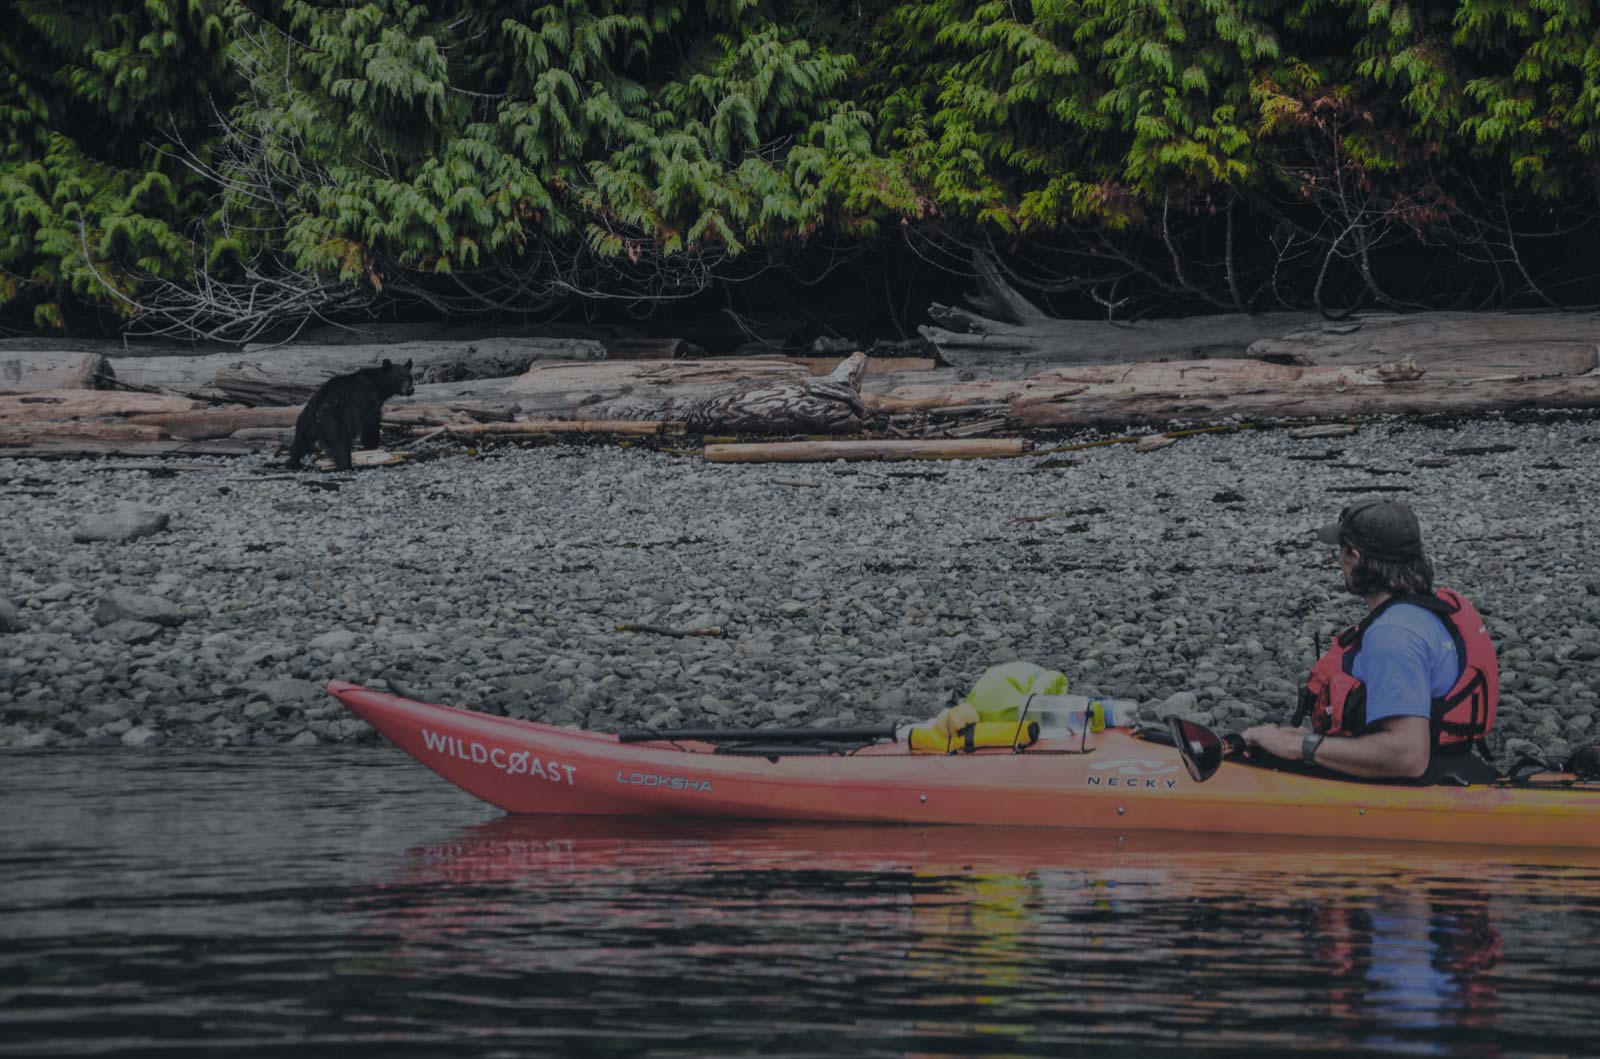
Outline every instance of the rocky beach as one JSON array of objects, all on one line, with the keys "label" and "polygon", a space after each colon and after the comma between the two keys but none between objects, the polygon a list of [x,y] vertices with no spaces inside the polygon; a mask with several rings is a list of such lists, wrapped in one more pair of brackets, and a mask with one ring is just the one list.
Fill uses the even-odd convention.
[{"label": "rocky beach", "polygon": [[[1190,436],[1153,452],[1122,443],[1022,458],[952,462],[715,466],[690,456],[609,446],[510,444],[350,474],[281,475],[261,457],[188,462],[6,460],[1,464],[0,747],[310,744],[376,739],[325,693],[329,678],[347,679],[433,701],[590,728],[694,723],[851,725],[932,716],[996,663],[1022,658],[1067,672],[1077,692],[1133,698],[1150,720],[1174,712],[1224,728],[1288,716],[1301,673],[1333,633],[1363,613],[1311,531],[1359,496],[1388,492],[1417,508],[1440,583],[1459,588],[1484,610],[1505,670],[1501,720],[1490,743],[1502,763],[1526,752],[1557,759],[1594,738],[1600,664],[1600,573],[1592,506],[1600,470],[1600,425],[1591,414],[1369,421],[1348,437],[1300,439],[1270,428]],[[682,631],[720,628],[721,637],[617,630],[632,624]]]}]

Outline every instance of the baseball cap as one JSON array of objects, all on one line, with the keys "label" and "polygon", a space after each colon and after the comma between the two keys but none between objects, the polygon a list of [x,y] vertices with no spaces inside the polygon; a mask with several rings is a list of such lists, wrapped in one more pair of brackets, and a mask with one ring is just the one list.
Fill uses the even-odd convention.
[{"label": "baseball cap", "polygon": [[1423,557],[1423,548],[1419,522],[1410,507],[1399,500],[1368,499],[1347,506],[1341,512],[1337,522],[1324,526],[1317,531],[1318,538],[1325,543],[1336,545],[1346,540],[1364,555],[1383,561],[1404,562]]}]

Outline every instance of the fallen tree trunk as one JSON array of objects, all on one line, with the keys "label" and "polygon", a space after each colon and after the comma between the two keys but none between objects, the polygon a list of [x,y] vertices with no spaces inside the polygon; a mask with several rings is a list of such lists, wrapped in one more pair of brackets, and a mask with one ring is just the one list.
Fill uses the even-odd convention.
[{"label": "fallen tree trunk", "polygon": [[[119,424],[160,429],[173,439],[208,440],[234,436],[248,430],[292,430],[300,413],[300,408],[209,407],[187,398],[136,392],[59,390],[27,395],[0,395],[0,426],[11,438],[82,429],[96,424],[110,426]],[[449,406],[426,404],[384,413],[385,424],[413,424],[421,426],[474,425],[478,420]]]},{"label": "fallen tree trunk", "polygon": [[780,384],[747,388],[703,400],[690,407],[684,416],[687,428],[695,433],[750,434],[842,433],[860,430],[866,423],[866,410],[859,391],[868,360],[864,354],[857,352],[839,364],[830,375]]},{"label": "fallen tree trunk", "polygon": [[[704,402],[746,390],[769,386],[802,387],[814,376],[825,376],[838,369],[840,360],[829,358],[794,358],[774,356],[671,361],[609,362],[593,364],[538,364],[491,396],[492,388],[476,382],[470,397],[475,402],[491,401],[503,406],[509,396],[520,414],[540,417],[579,416],[610,419],[685,419]],[[931,358],[866,358],[862,386],[890,386],[902,375],[920,375],[934,368]],[[446,391],[429,389],[428,400],[442,400]]]},{"label": "fallen tree trunk", "polygon": [[1086,320],[1070,320],[1044,317],[1026,324],[1011,324],[936,304],[930,308],[930,317],[948,325],[967,328],[964,332],[925,324],[917,330],[935,347],[944,363],[958,367],[994,367],[1008,363],[1099,363],[1245,356],[1254,343],[1312,325],[1316,315],[1303,313],[1231,314],[1191,318],[1146,320],[1123,324]]},{"label": "fallen tree trunk", "polygon": [[57,353],[45,352],[8,352],[0,356],[0,393],[23,393],[67,389],[101,389],[112,384],[113,372],[107,359],[99,354],[72,352]]},{"label": "fallen tree trunk", "polygon": [[1308,366],[1370,363],[1410,356],[1437,378],[1449,373],[1464,378],[1482,375],[1544,373],[1578,374],[1593,365],[1600,334],[1600,317],[1592,313],[1370,312],[1335,321],[1314,313],[1225,314],[1113,324],[1107,321],[1057,319],[1046,315],[1008,284],[994,258],[980,252],[973,257],[980,292],[969,298],[980,312],[935,304],[929,309],[935,325],[919,329],[947,365],[996,369],[1009,364],[1057,364],[1251,358],[1283,364]]},{"label": "fallen tree trunk", "polygon": [[1216,419],[1230,416],[1296,418],[1501,411],[1529,407],[1562,408],[1600,407],[1600,371],[1572,377],[1497,378],[1477,381],[1437,380],[1406,374],[1386,380],[1380,366],[1364,369],[1278,365],[1246,360],[1220,360],[1201,363],[1144,364],[1126,368],[1105,366],[1047,373],[1012,395],[1010,421],[1014,428],[1031,429],[1162,423],[1174,420]]},{"label": "fallen tree trunk", "polygon": [[300,412],[299,408],[273,408],[269,409],[225,409],[135,416],[130,419],[131,423],[159,426],[166,430],[174,437],[192,440],[201,440],[227,437],[242,429],[259,428],[293,428]]},{"label": "fallen tree trunk", "polygon": [[1498,376],[1543,375],[1580,375],[1600,365],[1600,316],[1590,313],[1427,312],[1414,314],[1370,313],[1337,322],[1325,321],[1250,345],[1247,356],[1277,363],[1335,367],[1410,357],[1428,372],[1430,380],[1460,381]]},{"label": "fallen tree trunk", "polygon": [[0,395],[0,424],[16,424],[86,418],[127,417],[150,413],[181,413],[198,407],[198,403],[186,398],[132,392],[62,389],[22,395]]},{"label": "fallen tree trunk", "polygon": [[559,338],[506,338],[465,342],[421,342],[375,345],[288,346],[245,354],[113,358],[111,366],[117,380],[130,385],[209,398],[235,400],[254,405],[301,403],[326,379],[387,360],[412,361],[415,380],[432,383],[519,375],[537,360],[600,360],[606,355],[603,345],[591,340]]},{"label": "fallen tree trunk", "polygon": [[14,425],[0,425],[0,446],[13,447],[28,445],[36,441],[69,439],[97,442],[157,441],[171,440],[166,431],[156,426],[97,421],[65,421]]},{"label": "fallen tree trunk", "polygon": [[997,367],[1011,362],[1092,363],[1244,356],[1251,343],[1310,325],[1321,318],[1316,313],[1223,314],[1188,318],[1114,323],[1104,320],[1068,320],[1047,315],[1007,282],[995,257],[977,250],[972,258],[979,291],[968,298],[978,312],[934,303],[928,309],[935,326],[920,326],[919,333],[935,348],[943,364],[959,367]]},{"label": "fallen tree trunk", "polygon": [[884,461],[966,459],[1020,455],[1026,445],[1021,438],[1004,439],[919,441],[915,440],[863,440],[784,442],[707,445],[704,450],[705,461],[717,463],[811,462],[874,460]]}]

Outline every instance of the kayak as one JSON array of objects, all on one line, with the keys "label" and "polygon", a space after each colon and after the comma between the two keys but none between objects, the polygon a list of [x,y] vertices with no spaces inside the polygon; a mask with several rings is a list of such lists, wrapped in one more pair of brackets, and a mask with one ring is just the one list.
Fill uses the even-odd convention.
[{"label": "kayak", "polygon": [[1113,833],[1171,832],[1482,844],[1527,847],[1600,847],[1600,784],[1570,779],[1557,788],[1428,786],[1352,781],[1291,769],[1277,770],[1230,759],[1211,764],[1201,780],[1177,749],[1117,727],[1039,739],[1023,750],[997,746],[947,754],[914,753],[904,738],[851,747],[730,746],[687,738],[639,738],[554,726],[424,703],[334,680],[329,692],[397,746],[453,784],[509,813],[649,818],[678,817],[1088,829]]}]

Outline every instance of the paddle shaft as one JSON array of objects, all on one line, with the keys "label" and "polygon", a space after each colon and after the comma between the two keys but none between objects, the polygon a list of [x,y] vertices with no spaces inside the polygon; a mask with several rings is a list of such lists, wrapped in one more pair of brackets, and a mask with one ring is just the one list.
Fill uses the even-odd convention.
[{"label": "paddle shaft", "polygon": [[759,741],[765,743],[844,743],[848,742],[865,743],[896,739],[896,728],[891,725],[877,728],[759,728],[737,729],[709,728],[642,729],[624,730],[618,733],[618,742],[625,743],[671,740],[710,742],[740,742]]}]

